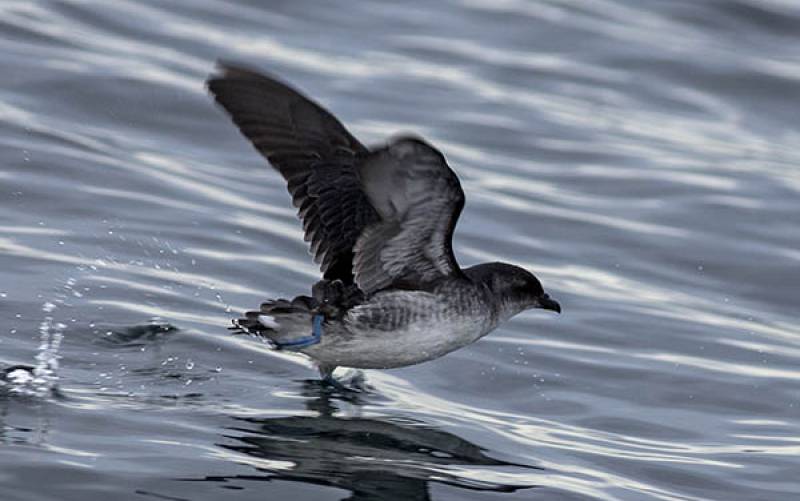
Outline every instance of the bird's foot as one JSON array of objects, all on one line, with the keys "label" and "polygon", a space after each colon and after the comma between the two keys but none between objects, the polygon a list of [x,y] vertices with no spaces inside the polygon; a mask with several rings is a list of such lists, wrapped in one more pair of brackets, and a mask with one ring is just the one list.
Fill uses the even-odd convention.
[{"label": "bird's foot", "polygon": [[336,367],[322,364],[318,365],[322,385],[344,394],[363,393],[369,392],[366,384],[364,375],[362,371],[357,371],[349,370],[347,375],[342,379],[338,379],[333,376]]},{"label": "bird's foot", "polygon": [[357,389],[351,388],[338,380],[331,375],[328,375],[322,379],[322,383],[328,387],[332,389],[340,392],[346,394],[352,392],[361,392]]},{"label": "bird's foot", "polygon": [[343,379],[338,379],[333,376],[332,373],[324,374],[322,379],[322,383],[334,390],[344,393],[368,393],[370,389],[366,382],[366,379],[363,372],[359,371],[355,371],[355,373],[351,375],[346,375]]}]

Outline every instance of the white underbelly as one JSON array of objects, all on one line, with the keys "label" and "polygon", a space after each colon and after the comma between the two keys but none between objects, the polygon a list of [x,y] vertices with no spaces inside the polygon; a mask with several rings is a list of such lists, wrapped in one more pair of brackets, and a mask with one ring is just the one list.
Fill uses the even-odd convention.
[{"label": "white underbelly", "polygon": [[443,323],[417,322],[393,331],[374,330],[362,331],[346,337],[332,336],[328,339],[323,338],[320,343],[306,353],[321,362],[332,365],[359,368],[391,368],[407,366],[434,359],[474,342],[491,330],[484,322],[467,318],[461,320]]}]

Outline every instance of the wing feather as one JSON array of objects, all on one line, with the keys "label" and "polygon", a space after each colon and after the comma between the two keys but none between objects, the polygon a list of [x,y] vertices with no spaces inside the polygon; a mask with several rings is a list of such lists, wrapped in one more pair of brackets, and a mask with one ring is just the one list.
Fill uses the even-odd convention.
[{"label": "wing feather", "polygon": [[380,216],[380,220],[371,224],[364,229],[355,246],[353,268],[357,284],[367,295],[391,286],[406,288],[424,289],[442,277],[462,274],[452,250],[452,234],[464,203],[464,195],[457,177],[449,167],[439,151],[419,139],[404,137],[396,140],[383,149],[374,152],[360,167],[361,181],[368,199]]},{"label": "wing feather", "polygon": [[289,86],[273,78],[243,67],[221,64],[218,74],[208,79],[207,86],[217,102],[226,110],[241,132],[285,179],[294,204],[303,223],[306,241],[310,242],[311,251],[327,279],[339,279],[352,284],[352,250],[363,229],[379,219],[363,191],[355,168],[370,153],[332,114]]},{"label": "wing feather", "polygon": [[452,250],[452,233],[464,203],[464,195],[457,178],[440,152],[421,140],[407,137],[397,139],[385,147],[371,152],[353,137],[333,115],[289,86],[271,77],[238,66],[221,65],[219,74],[210,78],[206,84],[216,100],[229,114],[241,132],[285,179],[294,204],[298,211],[311,252],[326,278],[357,284],[367,295],[388,287],[424,289],[442,277],[461,274]]}]

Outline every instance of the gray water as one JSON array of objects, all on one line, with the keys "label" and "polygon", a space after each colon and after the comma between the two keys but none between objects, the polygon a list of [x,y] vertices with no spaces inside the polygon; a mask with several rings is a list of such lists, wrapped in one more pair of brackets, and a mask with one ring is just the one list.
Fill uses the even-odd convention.
[{"label": "gray water", "polygon": [[[1,0],[0,10],[0,366],[40,363],[58,377],[57,391],[46,380],[0,396],[0,500],[423,500],[663,500],[800,499],[800,217],[800,5],[792,0],[548,0],[308,2],[107,0]],[[217,59],[238,61],[278,74],[330,108],[365,144],[379,142],[395,131],[414,131],[440,147],[461,179],[468,200],[454,240],[462,266],[495,259],[519,264],[533,271],[564,307],[561,317],[537,311],[524,313],[474,345],[418,367],[362,373],[369,391],[349,395],[323,388],[308,362],[227,331],[231,318],[267,298],[305,293],[317,277],[283,183],[212,103],[202,85]]]}]

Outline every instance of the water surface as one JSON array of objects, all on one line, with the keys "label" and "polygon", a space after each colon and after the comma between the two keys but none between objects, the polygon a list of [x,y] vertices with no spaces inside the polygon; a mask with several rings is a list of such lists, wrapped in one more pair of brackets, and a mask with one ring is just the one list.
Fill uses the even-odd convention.
[{"label": "water surface", "polygon": [[[0,499],[13,500],[157,499],[188,500],[242,499],[353,500],[575,499],[624,500],[789,499],[800,494],[800,325],[796,319],[800,281],[800,127],[800,8],[783,0],[576,1],[320,2],[190,1],[8,0],[0,3],[0,159],[0,366],[37,363],[36,354],[61,338],[57,396],[0,395]],[[344,396],[322,388],[308,363],[226,331],[232,317],[270,297],[304,293],[317,276],[283,184],[208,98],[202,84],[218,59],[244,62],[280,75],[329,107],[366,144],[405,130],[422,135],[441,148],[462,181],[468,201],[455,237],[456,255],[464,266],[494,259],[522,264],[535,273],[563,306],[563,316],[526,312],[478,343],[431,363],[392,371],[364,371],[368,393]]]}]

